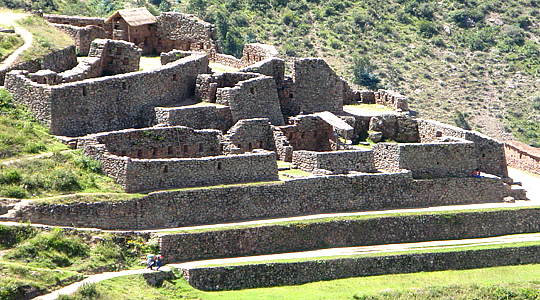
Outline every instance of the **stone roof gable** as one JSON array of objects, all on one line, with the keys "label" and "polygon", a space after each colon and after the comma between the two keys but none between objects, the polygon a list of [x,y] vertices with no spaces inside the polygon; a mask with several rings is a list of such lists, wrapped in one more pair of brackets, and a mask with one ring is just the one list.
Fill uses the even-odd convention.
[{"label": "stone roof gable", "polygon": [[119,16],[125,20],[130,26],[138,26],[142,25],[156,23],[158,19],[148,11],[146,7],[139,7],[141,8],[127,9],[123,9],[116,12],[105,21],[105,23],[112,23],[113,19]]}]

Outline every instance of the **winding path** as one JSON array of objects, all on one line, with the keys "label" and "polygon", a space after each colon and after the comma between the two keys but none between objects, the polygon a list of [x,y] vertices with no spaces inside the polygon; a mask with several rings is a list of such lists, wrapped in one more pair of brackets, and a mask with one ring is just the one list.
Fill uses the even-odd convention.
[{"label": "winding path", "polygon": [[33,39],[33,35],[28,31],[18,25],[15,21],[23,18],[30,15],[29,14],[8,12],[4,11],[0,11],[0,16],[2,24],[14,27],[16,33],[20,34],[24,41],[24,44],[16,50],[0,63],[0,70],[9,67],[16,61],[20,54],[31,47]]}]

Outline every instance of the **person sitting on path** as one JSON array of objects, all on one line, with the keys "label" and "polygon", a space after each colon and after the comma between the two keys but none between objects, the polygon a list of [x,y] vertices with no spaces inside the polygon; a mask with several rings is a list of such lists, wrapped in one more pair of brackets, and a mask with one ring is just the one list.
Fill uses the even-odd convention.
[{"label": "person sitting on path", "polygon": [[145,268],[152,270],[153,270],[153,266],[157,265],[156,264],[155,255],[153,254],[148,254],[147,257],[147,262],[146,260],[147,267]]},{"label": "person sitting on path", "polygon": [[474,178],[475,177],[480,178],[482,177],[481,174],[481,173],[478,168],[474,170],[472,174]]},{"label": "person sitting on path", "polygon": [[163,266],[164,262],[163,264],[163,256],[161,252],[159,252],[158,255],[155,256],[156,266],[157,266],[156,270],[159,270],[160,267]]}]

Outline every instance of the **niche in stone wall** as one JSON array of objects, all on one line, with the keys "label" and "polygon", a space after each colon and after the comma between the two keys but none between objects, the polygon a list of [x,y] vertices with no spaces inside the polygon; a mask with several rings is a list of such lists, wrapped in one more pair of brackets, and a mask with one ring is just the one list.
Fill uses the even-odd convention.
[{"label": "niche in stone wall", "polygon": [[86,86],[83,86],[82,88],[82,92],[83,96],[86,96],[87,94],[87,90]]},{"label": "niche in stone wall", "polygon": [[222,168],[222,164],[223,163],[219,162],[217,164],[217,170],[221,170]]}]

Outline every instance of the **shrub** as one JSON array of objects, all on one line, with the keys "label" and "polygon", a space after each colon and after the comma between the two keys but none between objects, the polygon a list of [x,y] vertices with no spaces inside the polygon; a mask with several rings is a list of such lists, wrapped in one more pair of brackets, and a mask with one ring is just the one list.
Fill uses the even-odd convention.
[{"label": "shrub", "polygon": [[454,121],[456,125],[457,126],[463,129],[467,130],[471,130],[471,128],[467,121],[468,115],[467,113],[463,113],[457,110],[456,109],[455,114]]},{"label": "shrub", "polygon": [[101,173],[101,162],[94,159],[83,154],[79,152],[78,153],[73,155],[73,163],[78,167],[85,170],[95,173]]},{"label": "shrub", "polygon": [[475,9],[470,9],[466,8],[468,9],[461,9],[450,12],[449,16],[452,21],[456,23],[459,27],[463,27],[464,28],[469,27],[468,24],[469,20],[471,20],[475,22],[479,22],[480,21],[484,18],[484,14],[479,10]]},{"label": "shrub", "polygon": [[37,229],[29,224],[17,226],[10,226],[0,225],[0,248],[8,248],[13,246],[23,241],[33,237],[38,233]]},{"label": "shrub", "polygon": [[418,32],[421,36],[426,38],[430,38],[435,35],[438,34],[438,26],[436,26],[433,22],[425,20],[419,20],[417,23],[417,28]]},{"label": "shrub", "polygon": [[21,187],[17,186],[8,186],[1,189],[0,190],[0,194],[5,197],[11,198],[15,198],[19,199],[26,198],[28,195],[26,190]]},{"label": "shrub", "polygon": [[21,178],[20,172],[14,169],[6,169],[1,172],[0,173],[0,184],[11,184],[20,182]]},{"label": "shrub", "polygon": [[360,85],[365,86],[369,88],[374,90],[378,88],[381,79],[379,78],[373,73],[374,67],[366,56],[361,58],[354,58],[353,75],[353,82]]}]

